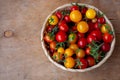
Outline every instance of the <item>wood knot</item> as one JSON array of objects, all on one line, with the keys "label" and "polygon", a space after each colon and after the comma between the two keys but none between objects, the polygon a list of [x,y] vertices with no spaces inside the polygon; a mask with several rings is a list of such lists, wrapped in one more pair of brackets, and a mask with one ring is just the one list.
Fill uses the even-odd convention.
[{"label": "wood knot", "polygon": [[4,32],[4,36],[8,38],[13,36],[13,31],[9,30],[8,30]]}]

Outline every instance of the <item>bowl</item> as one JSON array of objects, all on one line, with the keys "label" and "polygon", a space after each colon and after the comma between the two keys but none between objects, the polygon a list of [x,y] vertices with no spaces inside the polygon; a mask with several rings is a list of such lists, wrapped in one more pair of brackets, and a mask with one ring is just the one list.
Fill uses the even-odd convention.
[{"label": "bowl", "polygon": [[[105,57],[98,63],[95,65],[94,66],[83,69],[75,69],[67,68],[53,60],[51,56],[50,55],[49,50],[46,49],[45,45],[44,36],[44,32],[46,28],[46,25],[50,16],[57,11],[68,7],[73,6],[70,4],[67,4],[63,5],[57,8],[51,12],[45,20],[42,27],[41,34],[41,41],[42,47],[44,51],[45,54],[50,61],[58,67],[66,71],[75,72],[84,72],[92,70],[99,67],[104,63],[106,62],[106,61],[111,55],[114,49],[115,43],[115,32],[113,26],[110,21],[106,16],[105,14],[103,15],[107,23],[111,26],[111,30],[113,31],[113,37],[114,35],[113,41],[112,41],[110,50],[106,53]],[[91,8],[97,11],[98,12],[102,13],[100,14],[104,13],[97,8],[91,5],[80,3],[77,4],[81,6],[87,6],[85,7]],[[75,4],[74,2],[73,4]]]}]

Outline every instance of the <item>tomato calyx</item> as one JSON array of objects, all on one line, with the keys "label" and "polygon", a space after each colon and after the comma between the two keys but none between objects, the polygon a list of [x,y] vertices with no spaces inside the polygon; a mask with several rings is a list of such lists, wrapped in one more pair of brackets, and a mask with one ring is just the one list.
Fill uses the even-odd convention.
[{"label": "tomato calyx", "polygon": [[56,26],[51,30],[52,31],[47,34],[49,35],[51,39],[55,36],[55,34],[58,30],[58,26]]},{"label": "tomato calyx", "polygon": [[99,51],[101,47],[103,44],[103,43],[99,45],[96,43],[98,42],[92,41],[93,42],[87,45],[90,47],[90,55],[93,56],[96,61],[97,63],[98,61],[98,57],[100,53],[101,55],[101,52]]}]

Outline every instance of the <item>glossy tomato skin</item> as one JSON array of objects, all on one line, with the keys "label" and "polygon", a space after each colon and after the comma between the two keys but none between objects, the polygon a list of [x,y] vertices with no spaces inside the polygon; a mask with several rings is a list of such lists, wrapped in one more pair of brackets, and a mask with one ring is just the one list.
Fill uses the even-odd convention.
[{"label": "glossy tomato skin", "polygon": [[55,14],[60,20],[62,17],[62,13],[59,11],[58,10]]},{"label": "glossy tomato skin", "polygon": [[86,38],[80,38],[78,41],[78,45],[80,48],[84,48],[87,44],[87,42]]},{"label": "glossy tomato skin", "polygon": [[83,69],[84,69],[88,67],[88,63],[86,59],[82,58],[81,57],[80,62],[81,63],[78,67],[78,68]]},{"label": "glossy tomato skin", "polygon": [[67,32],[69,28],[67,24],[65,23],[60,23],[62,24],[58,24],[60,25],[58,26],[61,31]]},{"label": "glossy tomato skin", "polygon": [[66,22],[70,22],[71,20],[70,21],[70,16],[69,15],[65,15],[64,18],[64,19]]},{"label": "glossy tomato skin", "polygon": [[79,10],[79,7],[75,5],[74,4],[71,8],[71,11],[75,10]]},{"label": "glossy tomato skin", "polygon": [[51,32],[54,26],[47,26],[47,32]]},{"label": "glossy tomato skin", "polygon": [[50,48],[51,50],[55,50],[56,46],[56,42],[54,41],[53,40],[50,44]]},{"label": "glossy tomato skin", "polygon": [[98,23],[104,24],[105,22],[105,18],[103,17],[99,17],[97,21],[98,21]]},{"label": "glossy tomato skin", "polygon": [[89,25],[89,29],[88,32],[90,32],[94,30],[94,23],[90,22],[87,24]]},{"label": "glossy tomato skin", "polygon": [[102,51],[104,52],[108,52],[110,49],[110,44],[108,43],[104,43],[101,47]]},{"label": "glossy tomato skin", "polygon": [[87,7],[84,7],[81,11],[82,14],[85,14],[88,9]]},{"label": "glossy tomato skin", "polygon": [[88,65],[90,66],[94,66],[95,64],[95,59],[91,56],[87,56]]},{"label": "glossy tomato skin", "polygon": [[90,35],[92,35],[96,37],[97,41],[101,41],[102,38],[102,34],[100,30],[95,30],[91,32]]},{"label": "glossy tomato skin", "polygon": [[111,43],[113,39],[113,35],[108,33],[105,33],[103,36],[103,41],[107,43]]},{"label": "glossy tomato skin", "polygon": [[100,30],[100,26],[99,28],[100,25],[97,21],[94,25],[94,29]]},{"label": "glossy tomato skin", "polygon": [[90,55],[90,47],[87,47],[85,50],[86,55]]},{"label": "glossy tomato skin", "polygon": [[67,40],[67,34],[63,31],[58,31],[55,36],[56,41],[61,42],[63,42]]},{"label": "glossy tomato skin", "polygon": [[52,40],[48,34],[47,33],[44,37],[44,40],[49,43],[53,41],[53,38]]},{"label": "glossy tomato skin", "polygon": [[87,40],[88,43],[92,43],[92,41],[96,41],[97,40],[95,36],[91,35],[88,35]]},{"label": "glossy tomato skin", "polygon": [[78,39],[86,37],[85,36],[85,34],[83,33],[78,32],[77,34],[78,38]]}]

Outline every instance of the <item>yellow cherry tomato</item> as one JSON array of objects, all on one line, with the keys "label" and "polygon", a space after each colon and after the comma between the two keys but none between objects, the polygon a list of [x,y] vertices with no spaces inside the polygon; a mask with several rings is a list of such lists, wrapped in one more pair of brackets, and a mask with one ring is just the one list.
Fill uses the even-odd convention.
[{"label": "yellow cherry tomato", "polygon": [[68,57],[65,59],[64,66],[67,68],[73,68],[75,65],[75,61],[72,57]]},{"label": "yellow cherry tomato", "polygon": [[83,21],[80,21],[77,25],[77,30],[81,33],[85,33],[89,30],[89,26],[88,26],[87,22]]},{"label": "yellow cherry tomato", "polygon": [[84,58],[85,56],[85,51],[82,49],[77,49],[76,52],[76,56],[79,58]]},{"label": "yellow cherry tomato", "polygon": [[82,15],[80,11],[78,10],[73,10],[72,12],[71,10],[70,17],[71,21],[75,22],[79,22],[82,18]]},{"label": "yellow cherry tomato", "polygon": [[56,25],[58,22],[58,17],[56,15],[52,15],[49,19],[49,24],[52,25]]},{"label": "yellow cherry tomato", "polygon": [[74,53],[74,52],[71,48],[67,48],[66,50],[65,48],[65,54],[64,52],[65,57],[69,57],[73,55]]},{"label": "yellow cherry tomato", "polygon": [[57,51],[58,53],[63,54],[64,54],[64,48],[63,47],[59,47]]},{"label": "yellow cherry tomato", "polygon": [[52,58],[56,61],[62,60],[63,56],[63,55],[57,52],[54,52],[52,57],[54,57]]},{"label": "yellow cherry tomato", "polygon": [[77,35],[75,33],[71,33],[70,35],[69,33],[68,39],[69,43],[75,43],[77,40]]},{"label": "yellow cherry tomato", "polygon": [[96,17],[96,11],[95,10],[90,8],[90,10],[89,8],[86,12],[86,16],[88,19],[92,19]]},{"label": "yellow cherry tomato", "polygon": [[104,24],[103,26],[102,24],[101,31],[103,33],[108,33],[110,29],[110,26],[108,24]]},{"label": "yellow cherry tomato", "polygon": [[75,51],[78,49],[78,45],[73,43],[74,44],[70,44],[69,48],[70,48]]}]

